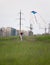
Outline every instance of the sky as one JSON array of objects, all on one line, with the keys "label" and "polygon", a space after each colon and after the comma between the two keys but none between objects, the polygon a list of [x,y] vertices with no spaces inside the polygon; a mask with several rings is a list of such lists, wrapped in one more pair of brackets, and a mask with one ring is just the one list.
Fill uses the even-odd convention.
[{"label": "sky", "polygon": [[[39,33],[44,33],[44,29],[42,29],[42,28],[48,27],[48,23],[50,23],[50,0],[0,0],[0,29],[1,27],[13,27],[17,29],[19,29],[19,13],[21,9],[21,12],[22,12],[22,28],[23,30],[29,30],[30,24],[32,24],[33,27],[33,32],[39,34]],[[34,14],[31,13],[31,11],[35,11],[38,12],[35,15],[37,19],[37,22],[35,21]],[[40,29],[41,28],[41,29]]]}]

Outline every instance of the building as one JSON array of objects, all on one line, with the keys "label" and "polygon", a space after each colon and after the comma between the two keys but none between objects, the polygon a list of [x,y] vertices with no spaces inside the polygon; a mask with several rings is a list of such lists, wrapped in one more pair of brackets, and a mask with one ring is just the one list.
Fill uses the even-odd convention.
[{"label": "building", "polygon": [[4,36],[2,37],[6,36],[6,30],[3,26],[1,29],[0,27],[0,36]]},{"label": "building", "polygon": [[0,38],[3,34],[3,32],[1,28],[0,31]]},{"label": "building", "polygon": [[6,36],[16,36],[17,34],[17,32],[15,28],[7,27],[6,30]]},{"label": "building", "polygon": [[11,29],[11,36],[16,36],[17,34],[17,33],[16,29],[12,28]]},{"label": "building", "polygon": [[0,38],[1,36],[3,37],[7,36],[5,37],[10,36],[16,36],[17,34],[17,30],[15,28],[9,27],[5,27],[7,28],[2,27],[1,29],[0,27]]}]

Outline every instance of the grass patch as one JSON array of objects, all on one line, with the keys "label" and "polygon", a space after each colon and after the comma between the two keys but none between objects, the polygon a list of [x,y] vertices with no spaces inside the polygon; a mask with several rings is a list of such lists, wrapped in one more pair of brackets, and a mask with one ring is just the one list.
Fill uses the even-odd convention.
[{"label": "grass patch", "polygon": [[[25,37],[23,38],[23,41],[20,40],[19,37],[8,37],[8,39],[7,38],[5,39],[5,38],[3,38],[0,40],[0,65],[50,65],[50,42],[49,39],[50,39],[50,36],[32,36],[32,37],[31,36],[30,37]],[[47,42],[45,40],[47,40]],[[49,41],[49,42],[48,42]],[[46,43],[46,44],[45,43]],[[49,44],[48,44],[49,43]]]}]

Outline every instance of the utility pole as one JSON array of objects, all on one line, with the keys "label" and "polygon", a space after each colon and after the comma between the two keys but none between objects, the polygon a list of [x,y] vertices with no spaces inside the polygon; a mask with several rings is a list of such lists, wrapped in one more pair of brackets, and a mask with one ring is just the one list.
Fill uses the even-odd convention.
[{"label": "utility pole", "polygon": [[20,9],[19,15],[19,19],[18,17],[19,21],[19,35],[22,42],[23,37],[23,33],[21,27],[22,29],[22,22],[21,24],[22,16],[21,18],[22,13]]},{"label": "utility pole", "polygon": [[23,32],[21,30],[21,18],[22,20],[21,15],[21,9],[20,11],[20,22],[19,26],[20,24],[20,29],[19,33],[21,41],[23,40]]},{"label": "utility pole", "polygon": [[21,9],[20,12],[20,25],[19,23],[20,27],[20,34],[21,32]]}]

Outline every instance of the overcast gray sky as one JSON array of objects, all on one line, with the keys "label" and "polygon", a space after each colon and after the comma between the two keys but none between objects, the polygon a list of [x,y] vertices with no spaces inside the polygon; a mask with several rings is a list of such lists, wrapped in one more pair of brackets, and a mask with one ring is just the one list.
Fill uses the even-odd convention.
[{"label": "overcast gray sky", "polygon": [[[34,33],[39,33],[39,32],[42,33],[44,30],[40,30],[40,31],[38,31],[39,29],[38,29],[39,25],[35,24],[35,21],[33,21],[34,17],[33,17],[33,14],[31,13],[32,10],[36,11],[36,12],[39,12],[36,14],[36,16],[38,20],[38,23],[40,23],[42,25],[41,27],[43,27],[43,25],[45,25],[41,19],[40,18],[39,14],[42,16],[46,23],[47,26],[48,22],[50,22],[50,0],[0,0],[0,27],[14,27],[14,28],[19,29],[19,19],[18,18],[19,18],[19,13],[21,8],[22,13],[22,18],[24,18],[24,20],[22,20],[22,27],[23,27],[23,29],[25,29],[25,30],[28,29],[29,30],[27,27],[27,26],[29,27],[29,24],[32,23],[34,25],[34,30],[33,31],[34,31]],[[38,13],[40,13],[38,14]],[[33,18],[33,19],[32,18]],[[37,31],[38,31],[38,32]]]}]

